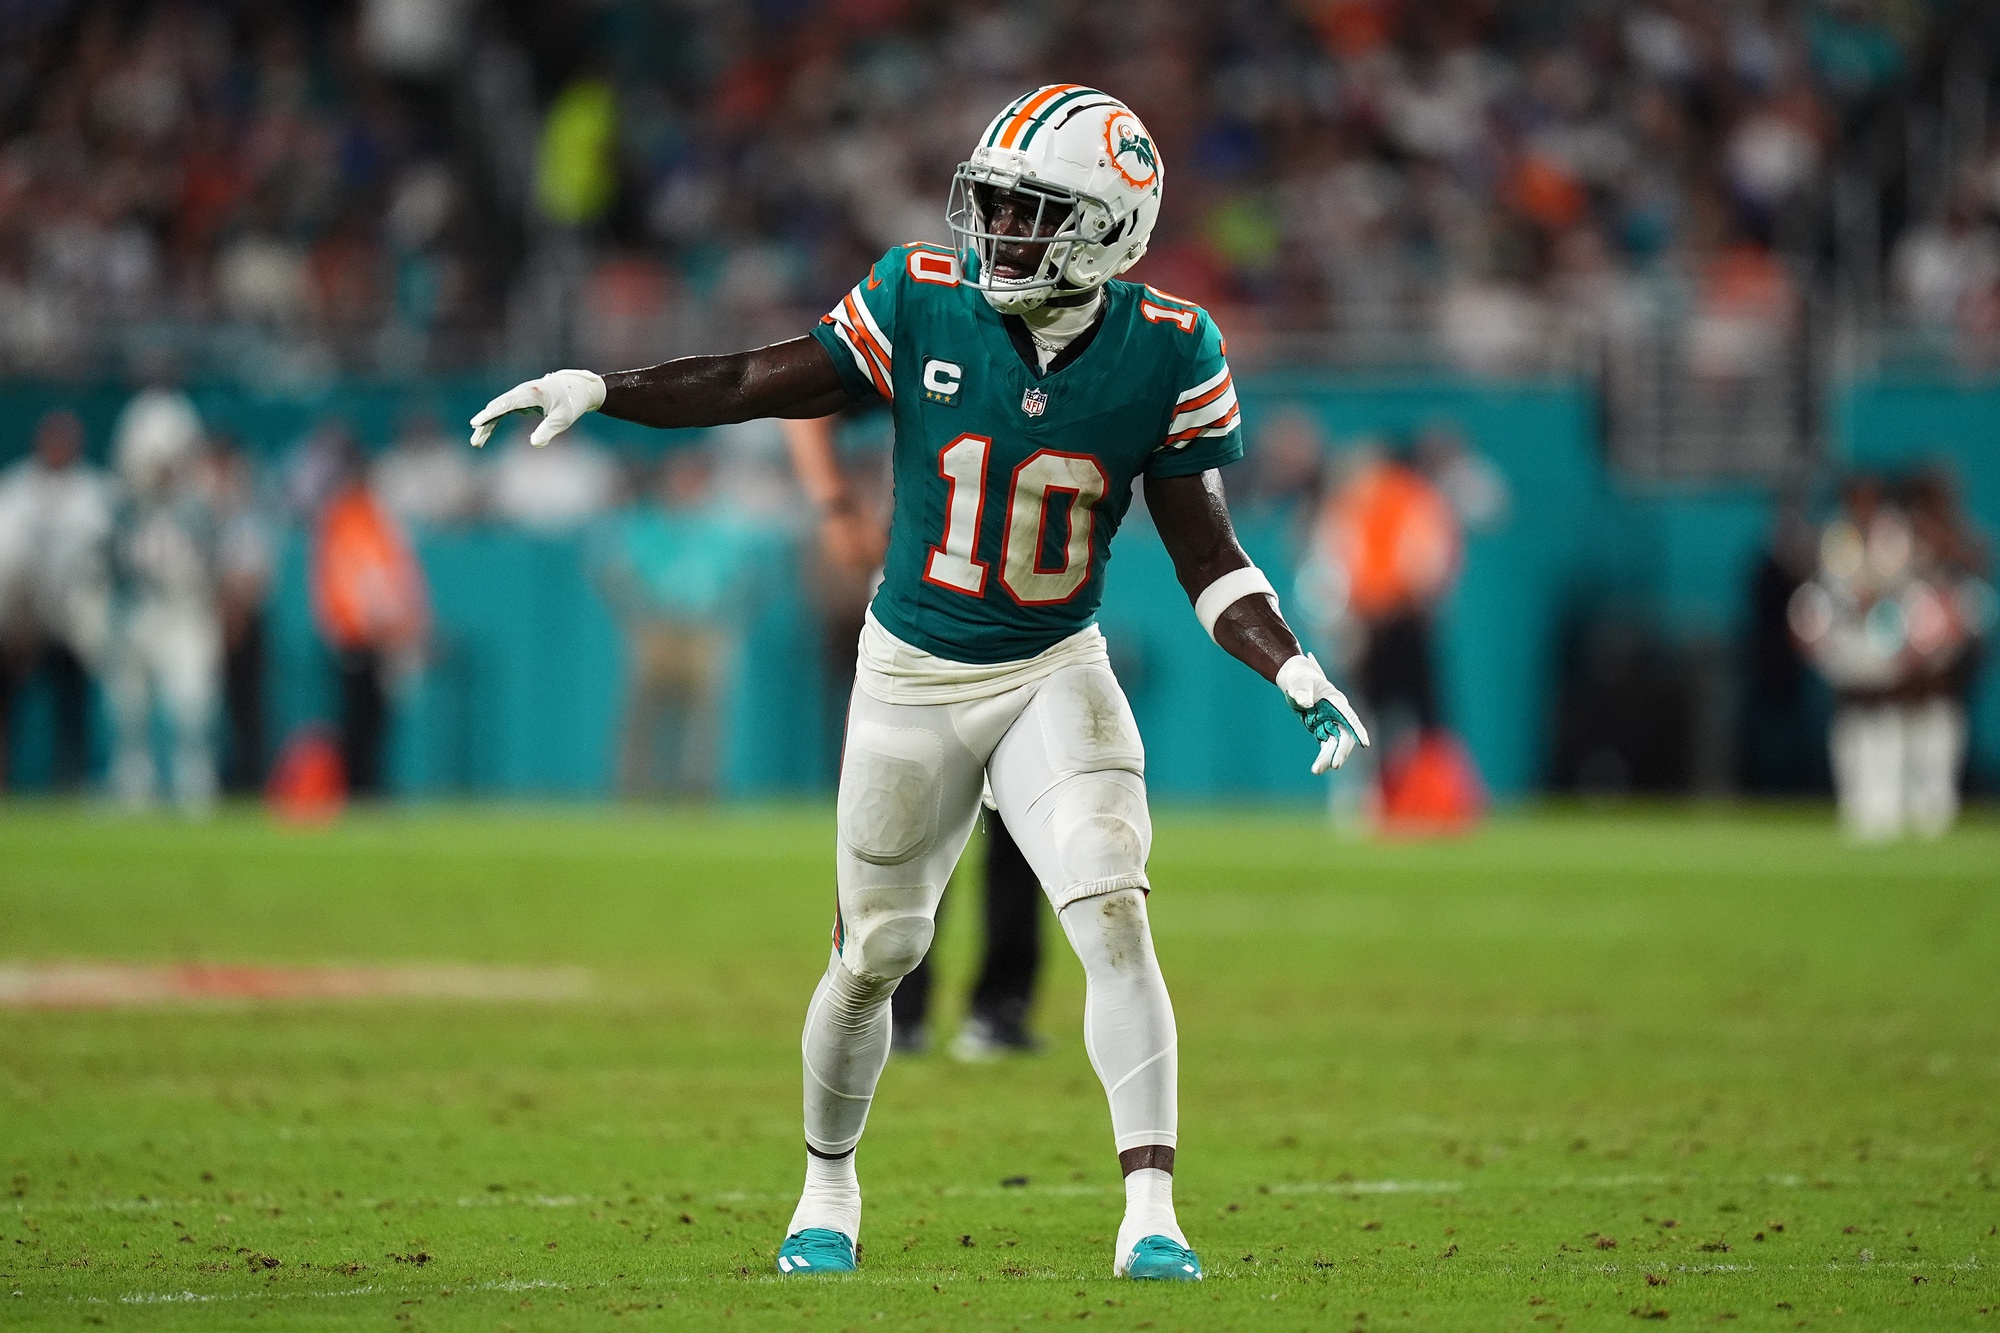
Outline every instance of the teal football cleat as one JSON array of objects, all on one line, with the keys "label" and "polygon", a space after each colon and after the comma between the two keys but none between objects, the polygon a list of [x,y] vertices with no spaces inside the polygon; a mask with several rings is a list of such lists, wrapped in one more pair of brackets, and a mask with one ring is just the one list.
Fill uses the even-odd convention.
[{"label": "teal football cleat", "polygon": [[1199,1281],[1204,1277],[1199,1258],[1194,1251],[1163,1235],[1150,1235],[1136,1242],[1127,1259],[1124,1276],[1136,1280]]},{"label": "teal football cleat", "polygon": [[778,1251],[777,1266],[784,1275],[809,1275],[853,1272],[857,1268],[854,1242],[842,1233],[824,1228],[809,1228],[788,1236]]}]

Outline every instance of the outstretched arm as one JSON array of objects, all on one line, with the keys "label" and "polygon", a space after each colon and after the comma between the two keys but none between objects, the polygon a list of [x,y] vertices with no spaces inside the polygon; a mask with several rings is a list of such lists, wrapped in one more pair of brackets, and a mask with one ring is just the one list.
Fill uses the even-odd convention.
[{"label": "outstretched arm", "polygon": [[494,399],[472,419],[474,446],[484,445],[500,419],[511,412],[539,410],[545,417],[530,437],[531,445],[542,446],[590,411],[659,428],[712,426],[763,417],[821,417],[848,405],[852,399],[825,348],[809,335],[738,354],[684,357],[655,366],[601,376],[585,370],[561,370],[524,383]]},{"label": "outstretched arm", "polygon": [[1314,657],[1305,653],[1280,611],[1276,594],[1242,549],[1234,533],[1217,469],[1189,476],[1146,479],[1146,503],[1196,614],[1218,645],[1277,685],[1323,747],[1312,771],[1319,773],[1342,764],[1356,743],[1368,745],[1368,733],[1344,695],[1330,683]]}]

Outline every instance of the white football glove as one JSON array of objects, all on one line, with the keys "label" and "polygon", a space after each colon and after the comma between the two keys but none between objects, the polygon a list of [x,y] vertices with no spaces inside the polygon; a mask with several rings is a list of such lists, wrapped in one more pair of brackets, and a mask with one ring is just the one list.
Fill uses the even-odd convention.
[{"label": "white football glove", "polygon": [[545,419],[532,431],[529,443],[541,448],[587,413],[601,408],[607,391],[602,377],[588,370],[564,369],[521,384],[493,399],[471,419],[473,447],[480,447],[491,437],[501,417],[513,412],[539,410]]},{"label": "white football glove", "polygon": [[1344,694],[1330,682],[1315,657],[1308,653],[1292,657],[1279,668],[1274,681],[1309,730],[1322,744],[1311,771],[1316,775],[1341,767],[1357,744],[1367,747],[1370,743],[1367,731]]}]

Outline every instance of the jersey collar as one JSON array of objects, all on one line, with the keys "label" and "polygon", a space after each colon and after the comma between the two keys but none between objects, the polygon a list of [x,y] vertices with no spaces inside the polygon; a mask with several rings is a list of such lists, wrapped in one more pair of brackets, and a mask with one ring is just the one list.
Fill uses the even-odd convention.
[{"label": "jersey collar", "polygon": [[1018,315],[1002,314],[1000,318],[1010,343],[1032,377],[1038,379],[1053,376],[1075,362],[1089,346],[1103,327],[1111,305],[1111,293],[1105,292],[1096,319],[1053,357],[1046,371],[1040,369],[1038,349],[1026,324]]}]

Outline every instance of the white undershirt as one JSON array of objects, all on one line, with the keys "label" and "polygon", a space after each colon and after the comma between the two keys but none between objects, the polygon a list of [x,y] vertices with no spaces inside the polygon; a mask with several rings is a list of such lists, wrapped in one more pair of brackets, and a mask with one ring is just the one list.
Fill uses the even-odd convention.
[{"label": "white undershirt", "polygon": [[895,636],[882,626],[870,609],[866,614],[859,642],[856,681],[864,693],[884,703],[922,705],[947,704],[992,697],[1046,677],[1067,666],[1090,663],[1109,664],[1107,641],[1095,621],[1032,657],[991,664],[962,663],[936,656]]},{"label": "white undershirt", "polygon": [[1040,370],[1046,371],[1053,360],[1064,348],[1093,325],[1103,304],[1102,289],[1094,291],[1090,300],[1079,305],[1069,306],[1044,305],[1025,312],[1021,316],[1030,333],[1036,349]]}]

